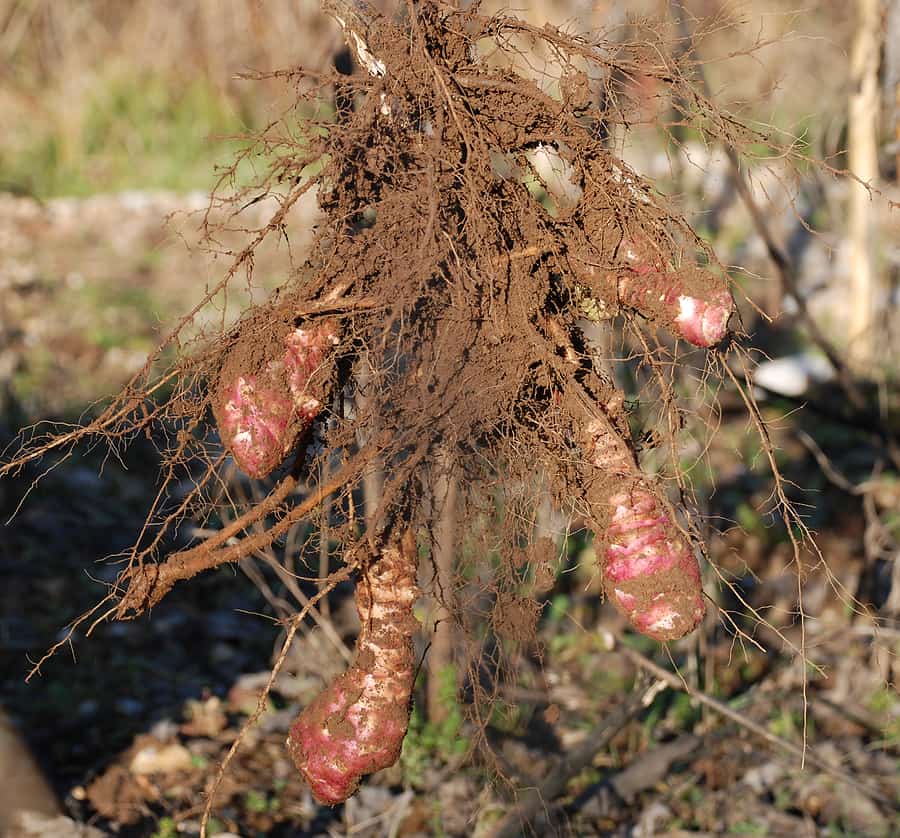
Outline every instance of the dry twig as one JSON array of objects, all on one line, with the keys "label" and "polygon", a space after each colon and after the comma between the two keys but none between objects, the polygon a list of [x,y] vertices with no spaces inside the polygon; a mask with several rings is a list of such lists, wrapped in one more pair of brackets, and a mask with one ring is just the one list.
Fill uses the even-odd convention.
[{"label": "dry twig", "polygon": [[808,744],[802,747],[772,733],[764,727],[715,698],[701,691],[688,688],[684,681],[676,674],[665,669],[628,646],[619,643],[618,649],[625,657],[643,671],[663,682],[673,689],[684,692],[716,713],[727,718],[775,747],[796,758],[802,763],[807,762],[823,772],[849,785],[858,791],[896,811],[900,810],[897,801],[880,790],[870,786],[841,768],[833,765],[822,758]]}]

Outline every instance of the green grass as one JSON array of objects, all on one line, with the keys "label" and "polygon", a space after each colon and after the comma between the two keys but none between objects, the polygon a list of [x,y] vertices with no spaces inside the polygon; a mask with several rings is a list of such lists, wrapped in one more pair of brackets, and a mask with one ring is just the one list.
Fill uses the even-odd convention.
[{"label": "green grass", "polygon": [[738,835],[761,836],[766,836],[770,834],[767,824],[746,820],[731,825],[729,829],[729,834]]},{"label": "green grass", "polygon": [[162,817],[158,822],[156,831],[152,834],[151,838],[175,838],[178,834],[177,826],[173,818],[169,817]]},{"label": "green grass", "polygon": [[130,74],[126,71],[112,70],[90,81],[78,102],[46,103],[43,120],[17,120],[0,149],[0,188],[44,198],[63,195],[78,196],[128,189],[168,189],[178,191],[210,188],[216,180],[215,166],[229,162],[243,141],[231,138],[254,127],[249,109],[225,96],[202,78],[187,82],[159,74]]},{"label": "green grass", "polygon": [[407,734],[403,743],[400,762],[405,779],[413,785],[420,787],[424,785],[428,766],[437,763],[445,763],[464,754],[470,747],[469,739],[463,732],[464,720],[463,709],[459,702],[457,692],[458,673],[454,666],[448,666],[438,674],[440,682],[438,697],[447,714],[441,723],[427,721],[419,705],[414,705]]},{"label": "green grass", "polygon": [[[29,412],[45,413],[44,407],[52,413],[74,418],[84,409],[85,404],[104,399],[108,393],[115,392],[130,373],[125,359],[105,365],[97,361],[97,353],[107,353],[114,349],[144,357],[157,346],[158,337],[154,330],[161,317],[170,313],[151,288],[134,283],[121,274],[113,273],[86,280],[76,287],[63,287],[48,297],[48,307],[42,314],[63,324],[47,342],[30,348],[27,361],[12,377],[11,394]],[[169,351],[160,366],[172,355]]]}]

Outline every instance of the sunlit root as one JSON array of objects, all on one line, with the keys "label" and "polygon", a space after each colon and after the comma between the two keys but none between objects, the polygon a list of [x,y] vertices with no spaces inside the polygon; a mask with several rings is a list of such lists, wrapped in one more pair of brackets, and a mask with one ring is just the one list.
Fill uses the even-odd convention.
[{"label": "sunlit root", "polygon": [[214,405],[214,411],[221,439],[230,451],[240,469],[252,478],[262,478],[276,468],[293,449],[300,434],[306,430],[322,409],[325,374],[321,373],[339,340],[335,325],[328,320],[312,325],[293,327],[275,343],[267,339],[256,345],[237,344],[222,370]]},{"label": "sunlit root", "polygon": [[630,444],[605,417],[592,419],[585,426],[583,449],[591,465],[600,470],[590,487],[589,498],[597,513],[595,527],[603,574],[604,589],[608,597],[641,633],[661,641],[676,640],[697,627],[705,612],[699,567],[689,542],[677,527],[666,504],[642,474]]},{"label": "sunlit root", "polygon": [[409,720],[414,671],[412,636],[419,626],[411,607],[420,593],[416,583],[416,548],[413,536],[408,532],[401,541],[387,546],[360,578],[356,591],[356,602],[362,626],[356,645],[356,657],[352,666],[306,707],[291,727],[287,745],[294,762],[309,784],[316,799],[331,806],[341,803],[354,793],[362,776],[393,765],[399,757]]},{"label": "sunlit root", "polygon": [[615,315],[621,306],[634,310],[655,324],[668,328],[675,335],[699,347],[714,347],[728,334],[728,322],[733,311],[733,300],[725,285],[718,277],[690,262],[674,270],[648,243],[624,238],[619,247],[619,256],[623,264],[618,271],[606,271],[591,267],[578,274],[584,285],[580,306],[592,320]]}]

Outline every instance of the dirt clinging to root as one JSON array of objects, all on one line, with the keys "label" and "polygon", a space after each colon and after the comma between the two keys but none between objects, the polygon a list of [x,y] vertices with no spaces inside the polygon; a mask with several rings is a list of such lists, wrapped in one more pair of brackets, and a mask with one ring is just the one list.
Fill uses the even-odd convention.
[{"label": "dirt clinging to root", "polygon": [[[296,108],[257,138],[244,157],[263,150],[274,162],[256,185],[222,200],[237,207],[266,194],[278,195],[280,209],[241,253],[208,303],[216,304],[240,269],[252,277],[253,251],[266,236],[282,236],[284,213],[314,187],[323,216],[310,255],[270,300],[250,310],[236,325],[204,334],[203,343],[181,351],[164,382],[174,381],[171,397],[158,401],[150,364],[85,433],[123,439],[153,423],[166,434],[170,481],[184,464],[194,464],[195,491],[175,507],[151,509],[151,544],[136,545],[117,583],[132,613],[157,601],[175,582],[270,546],[327,499],[336,513],[330,535],[359,574],[357,600],[364,624],[355,665],[309,707],[291,735],[292,754],[317,788],[320,799],[334,801],[351,793],[361,775],[395,759],[405,730],[412,674],[408,598],[415,587],[414,551],[398,545],[396,532],[435,525],[429,492],[448,463],[460,478],[464,510],[456,547],[484,534],[486,508],[523,509],[503,523],[499,555],[509,556],[485,583],[499,631],[532,632],[538,609],[523,606],[519,556],[535,566],[535,589],[549,588],[552,545],[531,546],[538,474],[545,471],[554,496],[576,506],[604,545],[607,594],[638,628],[665,640],[683,635],[702,615],[695,555],[660,487],[642,474],[629,428],[630,419],[606,359],[596,358],[582,330],[585,317],[603,324],[623,314],[631,332],[655,341],[657,329],[698,346],[712,347],[725,336],[732,307],[730,295],[690,227],[652,187],[610,150],[609,127],[629,121],[616,81],[639,74],[654,77],[695,110],[684,116],[736,146],[737,123],[721,119],[664,49],[600,51],[604,44],[549,27],[537,29],[508,16],[484,16],[475,2],[464,10],[431,2],[412,4],[395,20],[357,3],[367,20],[342,19],[359,65],[354,74],[287,72],[298,92]],[[230,530],[167,557],[155,532],[174,529],[182,516],[213,508],[222,447],[203,425],[211,411],[223,444],[250,477],[272,474],[281,481],[264,500],[244,508]],[[339,744],[390,722],[382,753],[313,768],[301,728]],[[554,55],[559,76],[545,87],[510,70],[520,41],[542,42]],[[375,467],[384,479],[378,507],[355,515],[354,492]],[[541,178],[535,155],[552,159],[566,174],[568,199],[564,200]],[[640,578],[616,579],[610,568],[622,550],[644,561],[649,571]],[[395,665],[390,697],[372,694],[372,674],[388,653]],[[283,477],[284,461],[308,477],[309,495],[299,502]],[[655,614],[660,590],[672,591],[672,613]],[[664,544],[670,559],[655,565],[647,544]],[[623,492],[643,513],[622,518]],[[430,592],[452,609],[454,596],[436,587]],[[366,702],[379,702],[383,719],[368,718]],[[465,629],[474,616],[456,609],[452,615]],[[647,354],[645,364],[665,378],[665,368]]]}]

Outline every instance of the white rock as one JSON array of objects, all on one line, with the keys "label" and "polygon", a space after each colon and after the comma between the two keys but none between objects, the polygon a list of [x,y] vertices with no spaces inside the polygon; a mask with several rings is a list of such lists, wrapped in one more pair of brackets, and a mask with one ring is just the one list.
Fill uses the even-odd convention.
[{"label": "white rock", "polygon": [[829,362],[824,357],[808,354],[798,354],[761,362],[753,373],[753,382],[759,387],[776,394],[793,397],[800,397],[809,390],[813,384],[828,382],[833,378],[834,372]]},{"label": "white rock", "polygon": [[757,794],[763,794],[775,787],[784,776],[786,772],[784,766],[774,761],[750,768],[742,778],[742,782],[748,786]]},{"label": "white rock", "polygon": [[166,774],[189,770],[193,765],[191,753],[182,745],[177,742],[165,745],[147,745],[137,751],[131,761],[130,768],[131,772],[137,775]]}]

